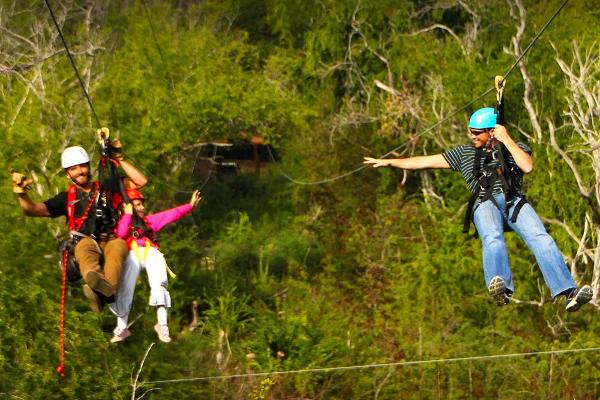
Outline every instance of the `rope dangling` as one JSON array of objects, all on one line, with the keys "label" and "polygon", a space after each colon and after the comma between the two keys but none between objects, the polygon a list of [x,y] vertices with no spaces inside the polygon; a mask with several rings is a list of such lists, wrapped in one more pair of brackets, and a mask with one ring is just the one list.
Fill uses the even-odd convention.
[{"label": "rope dangling", "polygon": [[65,320],[65,301],[66,295],[67,275],[68,255],[68,251],[64,249],[63,253],[62,264],[62,279],[61,288],[60,311],[59,336],[59,364],[56,368],[56,372],[62,377],[65,378],[65,339],[64,330]]}]

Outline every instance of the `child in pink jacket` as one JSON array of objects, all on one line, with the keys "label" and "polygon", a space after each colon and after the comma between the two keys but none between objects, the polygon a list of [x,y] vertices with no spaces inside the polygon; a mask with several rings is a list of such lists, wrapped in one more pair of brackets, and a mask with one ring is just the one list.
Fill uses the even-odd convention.
[{"label": "child in pink jacket", "polygon": [[156,232],[160,231],[164,226],[180,219],[191,212],[201,199],[200,191],[194,191],[188,204],[146,216],[145,212],[143,195],[137,190],[126,190],[131,202],[123,205],[123,213],[115,229],[115,235],[127,241],[130,251],[125,261],[123,274],[117,294],[115,303],[109,305],[110,310],[117,316],[117,323],[111,342],[115,343],[125,340],[130,334],[128,327],[128,319],[132,304],[137,279],[141,270],[145,268],[150,286],[150,297],[149,304],[157,309],[157,323],[154,327],[159,339],[164,342],[171,342],[167,320],[167,310],[171,305],[170,295],[167,289],[168,279],[167,275],[168,267],[157,243]]}]

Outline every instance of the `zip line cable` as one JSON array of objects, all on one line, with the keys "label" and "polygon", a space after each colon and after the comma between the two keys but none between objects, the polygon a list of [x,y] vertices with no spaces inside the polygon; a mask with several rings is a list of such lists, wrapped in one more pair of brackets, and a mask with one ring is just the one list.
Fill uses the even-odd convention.
[{"label": "zip line cable", "polygon": [[[64,46],[71,64],[75,72],[82,90],[88,102],[98,126],[101,126],[100,122],[74,61],[48,0],[45,1]],[[318,185],[333,182],[355,174],[366,168],[366,164],[333,177],[315,181],[303,181],[295,178],[286,173],[279,165],[279,173],[286,179],[293,183],[301,185]],[[569,0],[565,0],[561,5],[548,20],[517,59],[508,69],[504,76],[505,79],[509,76],[517,65],[532,48],[541,36],[567,4]],[[496,88],[492,87],[477,97],[460,108],[456,109],[444,118],[418,134],[410,140],[414,140],[422,136],[431,131],[484,97]],[[164,63],[164,57],[160,48],[145,0],[142,3],[151,31],[154,42],[162,62]],[[408,140],[400,145],[381,156],[378,158],[384,158],[406,146],[408,142]],[[267,145],[267,150],[272,162],[277,163],[271,149]],[[207,183],[204,182],[203,186]]]},{"label": "zip line cable", "polygon": [[154,42],[160,57],[162,63],[165,64],[165,60],[163,55],[162,50],[158,43],[157,37],[151,20],[149,11],[147,7],[146,0],[142,0],[141,2],[145,12],[146,18],[148,22]]},{"label": "zip line cable", "polygon": [[[69,59],[71,65],[79,82],[80,87],[83,92],[91,110],[98,127],[102,126],[94,107],[91,98],[86,89],[71,52],[56,18],[56,17],[48,0],[44,0],[49,11],[53,21]],[[156,37],[154,29],[150,19],[148,19],[153,37],[160,57],[164,64],[164,58],[161,49],[156,40]],[[142,1],[147,17],[148,13],[146,6],[145,1]],[[96,147],[96,141],[94,141],[94,150]],[[182,192],[178,186],[177,189],[178,192]],[[175,188],[172,186],[167,184],[168,187]],[[174,86],[171,79],[171,86]],[[163,183],[160,179],[158,183]],[[202,187],[207,183],[205,182]]]},{"label": "zip line cable", "polygon": [[[333,182],[354,174],[368,167],[367,165],[363,165],[355,169],[334,177],[312,182],[302,181],[296,179],[288,175],[279,167],[282,176],[294,183],[302,185],[316,185]],[[418,134],[410,140],[414,140],[420,137],[434,129],[468,107],[474,103],[480,100],[496,88],[490,88],[483,93],[460,108],[453,111],[447,116],[433,125]],[[384,158],[406,146],[409,141],[405,142],[381,156],[378,158]],[[269,147],[267,145],[267,149],[273,162],[276,162]]]},{"label": "zip line cable", "polygon": [[[145,15],[150,29],[154,44],[157,50],[160,59],[162,64],[166,67],[166,63],[162,48],[159,43],[149,10],[146,3],[146,0],[142,0],[141,2],[144,9]],[[175,98],[176,102],[176,107],[181,111],[179,99],[175,90],[175,86],[173,77],[171,73],[168,68],[165,68],[167,73],[168,77],[169,84]]]},{"label": "zip line cable", "polygon": [[79,82],[81,88],[86,98],[88,103],[96,122],[98,127],[102,126],[98,117],[95,110],[90,97],[87,91],[68,46],[56,18],[48,0],[45,0],[45,3],[50,13],[55,26],[58,32],[72,67],[73,68]]},{"label": "zip line cable", "polygon": [[[213,171],[214,167],[214,163],[212,161],[208,172],[206,177],[203,182],[198,188],[198,190],[202,190],[205,187],[209,180]],[[192,174],[195,170],[197,165],[197,161],[199,157],[201,151],[201,147],[200,147],[197,152],[195,158],[194,164],[192,170]],[[213,151],[211,160],[215,158],[217,154],[217,148],[219,147],[213,144]],[[178,191],[183,193],[185,193],[182,191]]]},{"label": "zip line cable", "polygon": [[569,0],[565,0],[559,8],[555,12],[538,33],[522,53],[517,59],[513,65],[508,69],[504,76],[507,77],[518,64],[524,56],[528,53],[530,49],[542,34],[554,20],[558,15],[563,8],[565,7]]},{"label": "zip line cable", "polygon": [[[141,2],[147,22],[151,32],[152,39],[162,64],[166,67],[166,62],[162,48],[159,43],[149,9],[146,0],[142,0]],[[181,113],[181,105],[175,89],[175,85],[173,77],[168,68],[166,68],[168,83],[175,99],[175,105],[179,113]],[[181,190],[181,184],[176,187],[163,181],[162,179],[155,179],[154,181],[161,185],[169,188],[170,189],[175,189],[177,193],[189,194],[194,192],[192,191]],[[203,182],[198,188],[198,190],[202,190],[209,181],[213,168],[212,164],[211,167],[206,177]],[[192,173],[194,172],[197,164],[198,155],[200,154],[201,148],[196,153],[192,169]],[[147,171],[144,172],[154,178],[158,178]],[[213,157],[216,155],[217,150],[215,147]]]},{"label": "zip line cable", "polygon": [[[505,80],[519,63],[530,50],[544,32],[559,14],[561,10],[565,7],[569,0],[565,0],[562,4],[553,14],[536,35],[522,53],[518,56],[516,60],[508,69],[504,76]],[[301,185],[316,185],[333,182],[344,178],[354,174],[364,169],[367,165],[362,166],[336,176],[316,181],[302,181],[289,176],[282,168],[278,166],[280,174],[293,183]],[[416,139],[422,136],[448,120],[461,111],[462,111],[491,92],[495,90],[495,87],[492,87],[473,100],[460,108],[455,110],[438,122],[421,132],[411,139],[411,141]],[[384,158],[406,146],[408,142],[408,140],[400,145],[381,156],[378,158]],[[276,162],[269,148],[268,149],[272,162]]]},{"label": "zip line cable", "polygon": [[460,357],[426,360],[368,364],[348,366],[305,369],[256,373],[208,376],[202,377],[165,380],[148,381],[143,383],[148,385],[153,384],[181,383],[215,380],[225,380],[239,378],[252,377],[275,376],[323,372],[345,371],[350,370],[408,366],[457,362],[500,359],[560,354],[588,352],[600,351],[600,347],[593,347],[591,348],[567,349],[504,354],[464,357]]},{"label": "zip line cable", "polygon": [[[323,179],[316,181],[302,181],[291,176],[287,173],[278,165],[279,173],[290,182],[301,185],[317,185],[334,182],[355,174],[368,167],[367,165],[362,165],[354,169],[332,177]],[[505,80],[511,74],[514,69],[528,53],[541,36],[567,4],[569,0],[565,0],[561,5],[548,20],[512,65],[508,69],[504,76]],[[453,111],[441,120],[417,134],[411,141],[416,139],[428,133],[450,119],[476,102],[482,99],[495,89],[495,87],[491,87],[480,95],[461,107]],[[164,64],[162,51],[157,39],[155,32],[145,0],[142,3],[151,31],[154,42],[160,57]],[[378,158],[385,158],[406,146],[408,142],[408,140],[400,145],[381,156]],[[270,158],[273,163],[277,163],[273,154],[269,146],[266,146]]]}]

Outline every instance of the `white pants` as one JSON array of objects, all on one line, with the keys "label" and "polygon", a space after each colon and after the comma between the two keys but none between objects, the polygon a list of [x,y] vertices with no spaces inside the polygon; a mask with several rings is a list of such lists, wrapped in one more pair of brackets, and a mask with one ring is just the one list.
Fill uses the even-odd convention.
[{"label": "white pants", "polygon": [[[170,295],[167,289],[168,281],[167,272],[167,268],[164,256],[158,249],[150,246],[145,262],[140,262],[134,251],[130,251],[125,261],[124,268],[119,288],[115,297],[115,303],[109,305],[109,309],[118,317],[123,317],[128,315],[131,309],[136,284],[141,270],[145,268],[151,292],[149,300],[149,305],[154,306],[163,306],[167,308],[171,307],[171,302]],[[143,258],[144,248],[142,247],[139,252]]]}]

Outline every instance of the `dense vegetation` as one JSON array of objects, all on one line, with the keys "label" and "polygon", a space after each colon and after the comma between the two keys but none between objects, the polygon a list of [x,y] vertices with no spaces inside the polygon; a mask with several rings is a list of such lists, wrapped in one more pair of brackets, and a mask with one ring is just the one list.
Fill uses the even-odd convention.
[{"label": "dense vegetation", "polygon": [[[504,74],[563,1],[324,0],[88,1],[51,1],[100,119],[124,143],[125,155],[151,179],[144,191],[153,211],[184,202],[203,181],[194,172],[200,143],[260,134],[279,151],[281,162],[262,175],[243,174],[225,179],[212,179],[203,186],[203,202],[193,215],[161,233],[161,245],[177,276],[170,285],[174,305],[169,316],[174,343],[153,345],[133,388],[145,352],[154,341],[154,312],[146,306],[149,288],[142,278],[134,301],[132,335],[124,344],[109,344],[114,316],[90,313],[79,284],[69,287],[66,328],[67,379],[57,377],[60,279],[56,241],[65,234],[64,220],[24,218],[14,198],[7,173],[0,196],[3,239],[0,243],[0,397],[23,399],[225,398],[230,399],[383,399],[416,398],[596,399],[600,390],[598,351],[184,382],[141,383],[225,375],[597,347],[600,325],[595,304],[568,315],[561,301],[552,302],[532,255],[518,237],[507,235],[518,302],[498,309],[488,295],[482,277],[479,241],[461,233],[461,220],[469,193],[459,174],[448,171],[410,172],[366,169],[319,185],[304,184],[338,176],[360,166],[363,156],[379,156],[395,148],[400,156],[436,153],[467,141],[465,124],[472,110],[495,102],[493,92],[452,116],[450,114],[491,88],[495,74]],[[594,0],[571,0],[509,78],[506,91],[508,127],[513,135],[533,148],[537,168],[525,180],[529,197],[558,243],[579,282],[593,283],[598,295],[600,263],[598,181],[600,170],[600,49],[600,20]],[[32,197],[43,200],[67,187],[58,156],[66,145],[81,144],[95,154],[95,123],[43,1],[0,1],[0,161],[3,172],[13,167],[35,178]]]}]

